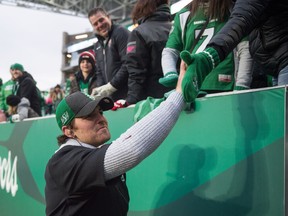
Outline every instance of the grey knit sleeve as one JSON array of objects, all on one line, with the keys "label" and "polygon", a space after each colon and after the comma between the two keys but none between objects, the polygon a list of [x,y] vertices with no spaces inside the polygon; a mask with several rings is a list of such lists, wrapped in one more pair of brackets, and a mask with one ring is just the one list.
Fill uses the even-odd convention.
[{"label": "grey knit sleeve", "polygon": [[177,72],[177,62],[180,57],[180,52],[178,50],[170,48],[164,48],[162,52],[161,64],[162,66],[163,75],[167,74],[169,72]]},{"label": "grey knit sleeve", "polygon": [[170,96],[155,109],[142,119],[131,127],[117,139],[113,142],[107,150],[104,160],[104,170],[106,181],[124,173],[134,167],[153,152],[164,140],[172,129],[185,105],[182,94],[173,91]]},{"label": "grey knit sleeve", "polygon": [[17,113],[19,116],[19,120],[22,121],[27,118],[28,118],[28,110],[29,108],[27,107],[30,107],[30,103],[28,99],[24,97],[22,98],[21,99],[21,100],[17,107]]},{"label": "grey knit sleeve", "polygon": [[238,71],[235,77],[236,77],[236,82],[235,86],[244,87],[248,89],[250,87],[252,80],[252,72],[253,74],[252,67],[252,58],[249,49],[249,42],[246,40],[239,43],[236,48],[238,60]]}]

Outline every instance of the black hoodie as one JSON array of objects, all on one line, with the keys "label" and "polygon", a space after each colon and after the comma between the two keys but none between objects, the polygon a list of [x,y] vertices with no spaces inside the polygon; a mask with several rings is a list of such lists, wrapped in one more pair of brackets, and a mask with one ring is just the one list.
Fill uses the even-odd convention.
[{"label": "black hoodie", "polygon": [[41,116],[41,101],[39,91],[36,85],[36,83],[32,76],[28,72],[24,71],[22,76],[18,78],[15,88],[14,94],[15,94],[21,98],[25,97],[26,98],[29,100],[31,108],[40,116]]}]

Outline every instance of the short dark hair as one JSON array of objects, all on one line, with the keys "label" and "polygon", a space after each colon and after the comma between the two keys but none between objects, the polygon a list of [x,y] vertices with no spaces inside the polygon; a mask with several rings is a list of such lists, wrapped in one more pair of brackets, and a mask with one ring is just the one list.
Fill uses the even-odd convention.
[{"label": "short dark hair", "polygon": [[21,98],[19,96],[11,94],[12,95],[9,95],[6,99],[6,103],[10,106],[16,106],[21,102]]},{"label": "short dark hair", "polygon": [[58,84],[53,88],[60,88],[61,90],[61,88],[60,84]]},{"label": "short dark hair", "polygon": [[97,8],[92,8],[88,13],[88,18],[90,18],[90,17],[99,13],[101,13],[108,17],[109,17],[109,14],[105,11],[106,10],[100,7],[95,7]]}]

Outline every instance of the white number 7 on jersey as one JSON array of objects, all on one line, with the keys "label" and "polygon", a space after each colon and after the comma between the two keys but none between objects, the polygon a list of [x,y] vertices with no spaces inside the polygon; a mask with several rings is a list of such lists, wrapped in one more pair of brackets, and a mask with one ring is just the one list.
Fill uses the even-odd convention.
[{"label": "white number 7 on jersey", "polygon": [[[199,47],[196,52],[197,53],[202,52],[206,47],[209,42],[213,36],[214,34],[214,28],[207,28],[209,29],[205,29],[201,37],[206,36],[207,36],[200,46]],[[195,37],[196,39],[201,30],[196,30],[195,33]]]}]

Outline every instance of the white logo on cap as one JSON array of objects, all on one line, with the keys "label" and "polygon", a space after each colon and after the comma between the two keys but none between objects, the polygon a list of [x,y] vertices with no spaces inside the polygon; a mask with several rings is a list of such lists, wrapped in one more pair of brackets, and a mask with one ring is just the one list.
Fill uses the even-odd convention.
[{"label": "white logo on cap", "polygon": [[61,117],[61,121],[64,126],[66,122],[67,122],[69,118],[69,114],[66,110],[62,115]]}]

